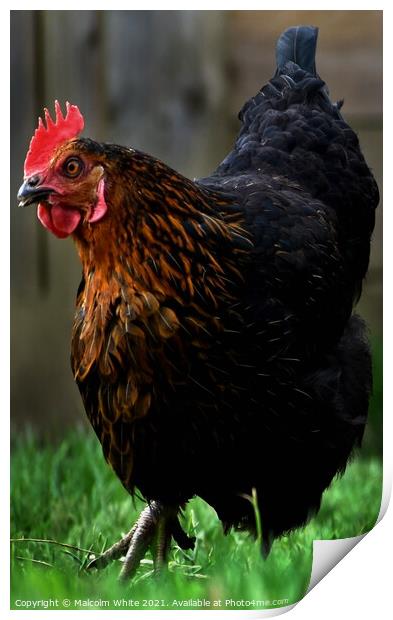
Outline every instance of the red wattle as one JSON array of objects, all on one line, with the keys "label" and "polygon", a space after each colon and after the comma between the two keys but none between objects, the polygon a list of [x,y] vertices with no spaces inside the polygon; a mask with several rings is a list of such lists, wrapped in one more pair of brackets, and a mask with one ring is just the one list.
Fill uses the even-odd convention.
[{"label": "red wattle", "polygon": [[59,238],[64,238],[70,235],[75,230],[79,223],[81,218],[80,212],[75,209],[68,208],[64,208],[58,205],[52,206],[52,207],[42,203],[39,203],[37,213],[38,218],[44,226]]}]

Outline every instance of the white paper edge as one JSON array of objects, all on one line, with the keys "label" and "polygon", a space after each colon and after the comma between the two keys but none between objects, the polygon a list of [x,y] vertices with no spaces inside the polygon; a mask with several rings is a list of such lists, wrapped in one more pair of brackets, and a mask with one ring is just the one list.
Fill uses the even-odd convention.
[{"label": "white paper edge", "polygon": [[[327,573],[333,569],[367,534],[367,533],[361,535],[344,539],[328,540],[313,540],[313,561],[310,582],[305,596],[325,577]],[[380,509],[378,517],[373,530],[383,518],[389,504],[391,493],[391,472],[386,472],[386,468],[384,468],[383,475],[383,485]]]},{"label": "white paper edge", "polygon": [[[210,614],[214,614],[214,618],[225,616],[229,613],[233,616],[244,617],[244,615],[251,617],[262,617],[260,616],[271,617],[276,616],[291,610],[301,602],[319,581],[353,549],[367,534],[347,539],[329,540],[315,540],[313,543],[313,563],[310,584],[306,593],[298,602],[288,606],[276,609],[262,610],[226,611],[221,612],[219,611],[203,611],[203,618]],[[387,472],[386,462],[384,468],[384,480],[381,507],[377,521],[373,530],[385,515],[390,498],[391,492],[391,471]],[[6,600],[6,596],[1,598],[1,602],[0,607],[3,612],[5,617],[19,617],[19,612],[15,610],[9,610],[7,602],[3,608],[3,605]],[[326,550],[332,542],[335,549],[334,554],[336,561],[326,569],[322,568],[325,561],[324,555],[327,553],[330,558],[333,552]],[[10,432],[5,432],[3,436],[7,449],[0,454],[2,463],[7,464],[4,471],[7,471],[7,466],[9,462],[7,455],[8,449],[7,440]],[[2,31],[5,56],[9,53],[9,28],[5,27]],[[9,574],[7,570],[1,582],[1,591],[9,595]],[[7,259],[3,262],[7,267],[9,253],[6,248],[9,247],[9,237],[3,239],[5,242],[2,248],[2,254]],[[86,618],[86,613],[95,616],[98,612],[94,610],[86,610],[82,611],[72,611],[72,615],[81,614]],[[351,3],[350,9],[366,9],[370,7],[366,4],[362,6],[364,3]],[[159,613],[159,617],[173,618],[173,611],[163,611]],[[8,479],[6,478],[6,482],[3,486],[4,496],[9,498],[9,488]],[[153,611],[145,610],[144,617],[157,617],[157,610]],[[385,424],[386,419],[384,416],[384,440],[385,448],[388,448],[386,437],[387,433],[386,429],[388,423]],[[9,4],[9,9],[34,8],[27,6],[21,7],[16,6],[21,3]],[[4,67],[5,79],[5,83],[9,82],[9,78],[7,81],[7,74],[9,77],[9,63]],[[125,614],[129,617],[133,617],[134,611],[122,611],[120,610],[116,613]],[[200,616],[197,610],[184,613],[183,617],[192,613],[193,618]],[[54,617],[57,612],[47,611],[45,617],[49,619]],[[35,612],[29,611],[24,611],[22,617],[26,619]],[[339,4],[332,2],[329,8],[335,10],[339,9]],[[292,7],[286,3],[281,3],[280,8],[281,10],[285,8],[288,10]],[[2,109],[4,104],[8,113],[9,111],[9,104],[6,98],[2,103]],[[225,5],[226,9],[232,8],[234,9],[238,8],[230,2]],[[100,618],[109,617],[103,612],[98,613]],[[266,10],[274,8],[270,5],[264,5],[263,9]],[[311,9],[311,5],[302,7],[302,10]],[[8,273],[7,269],[3,269],[7,274],[5,280],[9,282]],[[87,5],[92,3],[85,3],[84,9],[93,8],[93,6],[88,7]],[[7,545],[5,553],[9,558],[9,549]],[[9,431],[9,421],[7,417],[5,423],[8,427]],[[8,529],[9,519],[6,522],[6,529]],[[9,114],[4,114],[4,118],[9,118]],[[9,230],[9,225],[4,227],[5,230]],[[253,6],[252,8],[259,9],[262,7]],[[322,575],[318,580],[317,578],[318,573]],[[318,543],[329,543],[326,545],[321,545]],[[388,89],[388,84],[386,84],[386,92]],[[385,14],[388,13],[385,6]],[[4,18],[4,24],[8,20]],[[10,350],[6,346],[5,351]],[[5,203],[10,203],[6,199]],[[4,322],[9,324],[9,320]],[[8,506],[7,501],[4,505]],[[70,8],[78,8],[72,6]],[[352,545],[350,541],[354,541]],[[328,567],[328,560],[326,564]],[[315,577],[315,584],[313,581]],[[103,5],[101,8],[105,8]],[[339,558],[337,561],[337,555]]]}]

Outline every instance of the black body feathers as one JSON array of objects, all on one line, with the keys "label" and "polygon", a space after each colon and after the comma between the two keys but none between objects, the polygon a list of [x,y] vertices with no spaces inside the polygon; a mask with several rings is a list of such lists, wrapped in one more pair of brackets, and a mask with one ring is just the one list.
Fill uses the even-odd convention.
[{"label": "black body feathers", "polygon": [[[79,295],[73,345],[73,365],[89,417],[103,445],[105,455],[130,493],[137,487],[146,498],[180,506],[196,493],[211,504],[225,525],[254,529],[253,508],[244,497],[257,489],[266,552],[277,535],[303,524],[319,508],[322,493],[345,467],[355,447],[360,444],[366,422],[371,383],[370,355],[363,322],[352,313],[367,271],[378,189],[359,147],[358,139],[329,98],[326,87],[315,71],[316,28],[300,27],[288,30],[278,39],[276,75],[240,110],[241,128],[233,149],[212,175],[193,184],[153,158],[118,147],[102,147],[102,165],[121,206],[110,194],[107,202],[116,213],[117,245],[113,261],[98,278],[98,265],[87,266]],[[81,359],[87,360],[80,376]]]},{"label": "black body feathers", "polygon": [[[255,311],[246,315],[246,321],[256,321],[260,329],[271,335],[261,346],[258,360],[249,361],[266,369],[266,358],[273,365],[258,396],[260,407],[260,430],[255,443],[254,482],[261,499],[261,512],[267,538],[266,550],[276,535],[303,523],[319,506],[322,493],[336,474],[343,471],[354,447],[360,444],[366,421],[371,383],[371,362],[364,326],[358,317],[352,316],[352,307],[359,297],[368,265],[375,210],[379,200],[378,188],[360,150],[358,139],[329,98],[327,88],[316,72],[315,57],[318,28],[296,27],[288,30],[279,38],[276,51],[277,69],[272,80],[244,105],[239,115],[242,126],[233,149],[211,177],[200,181],[207,186],[233,192],[245,212],[246,222],[254,240],[254,277],[249,286],[248,301]],[[228,504],[222,511],[223,518],[233,522]],[[282,359],[299,360],[289,367]],[[269,401],[274,392],[276,401]]]}]

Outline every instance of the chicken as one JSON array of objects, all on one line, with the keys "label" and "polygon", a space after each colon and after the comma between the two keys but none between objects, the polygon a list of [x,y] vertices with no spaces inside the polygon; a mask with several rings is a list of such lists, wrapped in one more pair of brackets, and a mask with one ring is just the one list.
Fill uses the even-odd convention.
[{"label": "chicken", "polygon": [[214,508],[226,531],[233,526],[255,532],[254,508],[246,496],[257,496],[263,535],[262,551],[267,554],[275,538],[304,524],[319,509],[322,493],[345,467],[364,432],[371,386],[370,354],[363,322],[353,312],[367,270],[378,188],[361,153],[357,137],[340,115],[341,104],[333,104],[315,68],[316,27],[295,27],[282,34],[277,43],[277,69],[275,75],[240,111],[241,128],[232,151],[210,177],[192,182],[153,157],[133,149],[79,137],[85,123],[78,107],[68,104],[65,117],[57,101],[55,122],[45,109],[46,124],[40,120],[25,160],[24,182],[17,195],[22,206],[38,202],[38,219],[59,238],[73,237],[82,265],[82,280],[78,290],[72,338],[72,369],[89,419],[103,449],[104,456],[131,495],[138,489],[148,504],[130,533],[90,564],[97,568],[125,554],[121,577],[132,577],[147,550],[151,547],[157,571],[165,564],[172,538],[184,549],[194,544],[182,529],[178,518],[190,497],[200,496]]}]

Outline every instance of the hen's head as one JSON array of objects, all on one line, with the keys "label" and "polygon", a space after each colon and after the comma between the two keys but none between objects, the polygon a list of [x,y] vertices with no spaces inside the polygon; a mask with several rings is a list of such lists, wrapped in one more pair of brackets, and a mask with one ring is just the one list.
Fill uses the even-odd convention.
[{"label": "hen's head", "polygon": [[77,139],[84,126],[84,120],[77,106],[66,103],[66,116],[63,116],[59,103],[55,102],[56,119],[53,121],[49,113],[45,108],[45,123],[40,119],[25,160],[24,169],[24,182],[18,192],[18,198],[20,206],[26,206],[32,203],[38,203],[38,217],[43,225],[59,238],[64,238],[72,234],[82,222],[93,223],[99,221],[105,214],[107,210],[104,194],[104,169],[98,156],[92,156],[91,149],[83,148],[83,141]]}]

